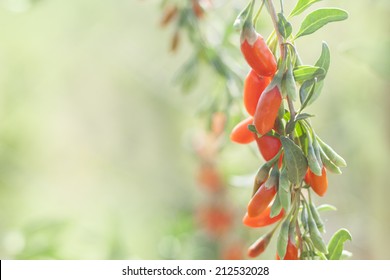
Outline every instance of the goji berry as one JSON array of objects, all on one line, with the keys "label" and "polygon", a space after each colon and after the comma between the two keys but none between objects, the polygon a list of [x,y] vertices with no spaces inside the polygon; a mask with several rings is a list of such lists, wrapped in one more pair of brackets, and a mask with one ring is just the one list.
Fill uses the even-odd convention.
[{"label": "goji berry", "polygon": [[326,192],[327,191],[328,183],[326,171],[326,167],[322,167],[322,175],[320,176],[315,175],[309,168],[306,174],[305,179],[306,183],[312,187],[313,191],[319,195],[319,196],[323,196]]},{"label": "goji berry", "polygon": [[248,256],[252,258],[254,258],[258,256],[264,252],[268,245],[272,236],[272,234],[268,234],[266,235],[261,237],[257,240],[249,247],[248,252]]},{"label": "goji berry", "polygon": [[244,105],[245,107],[247,112],[252,116],[254,115],[256,110],[257,104],[261,95],[264,90],[269,84],[271,82],[271,78],[270,77],[266,77],[260,76],[253,70],[251,70],[247,76],[244,83],[244,90],[243,95]]},{"label": "goji berry", "polygon": [[253,124],[253,119],[252,117],[248,117],[248,118],[242,121],[235,126],[232,131],[230,135],[230,139],[234,142],[241,144],[247,144],[255,140],[255,138],[252,132],[248,129],[248,125]]},{"label": "goji berry", "polygon": [[255,228],[268,226],[280,220],[284,215],[284,210],[282,209],[280,213],[276,216],[271,218],[270,216],[271,210],[271,206],[268,206],[264,211],[257,216],[253,217],[249,217],[246,213],[243,219],[243,224],[249,227]]},{"label": "goji berry", "polygon": [[276,186],[273,186],[268,189],[266,187],[264,182],[257,191],[249,202],[248,205],[247,209],[247,213],[249,217],[255,217],[262,213],[267,207],[270,203],[274,197],[277,191]]},{"label": "goji berry", "polygon": [[264,159],[267,161],[271,160],[279,151],[282,145],[280,139],[276,137],[272,136],[266,135],[261,136],[260,138],[255,135],[255,139],[259,150]]},{"label": "goji berry", "polygon": [[[283,259],[284,260],[297,260],[299,259],[298,254],[298,249],[294,243],[289,239],[287,246],[287,248],[285,256]],[[276,258],[278,260],[280,260],[280,258],[277,253]]]},{"label": "goji berry", "polygon": [[265,76],[269,77],[274,75],[277,69],[277,64],[274,56],[261,35],[256,32],[252,26],[248,27],[244,26],[243,30],[241,34],[241,50],[246,60],[249,65],[257,74],[261,76]]},{"label": "goji berry", "polygon": [[279,108],[282,102],[282,97],[280,92],[278,86],[275,87],[268,91],[262,93],[262,94],[257,105],[256,111],[254,117],[254,124],[256,128],[257,132],[263,135],[269,132],[273,128],[275,121],[277,117]]}]

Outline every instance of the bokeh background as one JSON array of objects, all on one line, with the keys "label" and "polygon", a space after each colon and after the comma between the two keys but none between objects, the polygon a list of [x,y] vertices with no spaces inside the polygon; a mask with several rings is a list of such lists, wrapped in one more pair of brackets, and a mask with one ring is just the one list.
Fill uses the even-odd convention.
[{"label": "bokeh background", "polygon": [[[160,1],[119,0],[115,1],[0,0],[0,259],[207,259],[220,257],[212,252],[213,239],[208,238],[194,219],[196,209],[205,199],[195,180],[198,161],[190,147],[191,134],[205,127],[204,119],[198,117],[198,106],[213,88],[214,77],[206,71],[192,92],[184,95],[174,81],[178,70],[192,52],[191,46],[184,37],[176,54],[169,53],[169,43],[173,30],[158,27],[161,16]],[[346,249],[353,253],[352,259],[390,259],[389,183],[390,133],[389,121],[390,27],[389,20],[390,4],[389,0],[329,1],[315,5],[337,6],[350,11],[349,21],[330,25],[313,35],[299,40],[298,47],[305,63],[314,63],[320,52],[321,41],[326,40],[331,49],[332,62],[323,93],[308,111],[316,113],[312,123],[319,134],[343,156],[349,164],[341,176],[330,175],[328,195],[316,199],[317,204],[328,203],[335,205],[339,211],[323,213],[327,228],[326,241],[337,228],[345,227],[352,233],[353,242],[346,243]],[[227,182],[234,176],[252,174],[262,162],[249,148],[232,144],[227,141],[220,155],[220,165]],[[240,222],[251,192],[251,188],[238,188],[226,182],[227,196],[236,215],[229,235],[242,241],[243,252],[264,230],[245,229]],[[274,258],[274,248],[269,248],[262,258]],[[247,1],[225,1],[237,7],[243,7]],[[213,11],[216,20],[229,19]]]}]

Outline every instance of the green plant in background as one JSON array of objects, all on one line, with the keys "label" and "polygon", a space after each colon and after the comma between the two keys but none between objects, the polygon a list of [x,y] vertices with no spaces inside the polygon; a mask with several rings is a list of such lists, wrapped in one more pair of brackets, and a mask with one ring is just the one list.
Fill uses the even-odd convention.
[{"label": "green plant in background", "polygon": [[[280,228],[277,238],[277,259],[342,259],[344,242],[352,239],[350,234],[345,228],[337,231],[326,246],[321,234],[325,229],[320,216],[320,211],[335,210],[335,207],[326,204],[316,207],[312,199],[312,191],[320,196],[324,196],[328,187],[327,172],[341,174],[340,168],[346,166],[346,161],[317,135],[309,119],[315,116],[306,112],[307,108],[319,97],[330,65],[330,51],[328,45],[323,41],[321,55],[314,65],[304,64],[301,60],[295,43],[297,39],[312,34],[330,22],[346,20],[348,16],[346,11],[336,8],[321,8],[308,13],[296,32],[289,20],[305,11],[319,0],[299,0],[290,13],[285,14],[283,1],[280,1],[280,12],[276,13],[273,1],[263,0],[257,12],[253,17],[256,1],[252,0],[240,13],[234,23],[234,30],[241,30],[241,51],[251,70],[245,79],[243,92],[244,106],[249,116],[233,128],[230,137],[233,142],[247,144],[256,141],[260,153],[267,162],[259,168],[255,179],[253,192],[243,222],[248,227],[258,228],[278,223],[271,231],[258,239],[248,250],[249,257],[257,257],[264,251],[275,233]],[[224,53],[212,48],[200,35],[196,41],[192,34],[202,34],[198,24],[192,25],[191,18],[198,22],[203,16],[203,10],[197,10],[204,1],[189,1],[180,14],[177,27],[186,28],[197,55],[186,65],[181,73],[188,78],[181,81],[186,86],[186,80],[195,81],[192,68],[196,65],[201,53]],[[266,41],[256,30],[257,22],[264,6],[270,14],[274,29]],[[232,70],[224,71],[220,69],[237,69],[233,66],[228,68],[229,61],[217,55],[205,61],[228,81],[231,73],[240,72]],[[173,19],[180,10],[175,6],[171,6],[166,12],[162,21],[164,25]],[[177,29],[173,39],[174,50],[177,45]],[[227,115],[233,105],[229,102],[225,108]],[[299,102],[299,109],[294,108]]]}]

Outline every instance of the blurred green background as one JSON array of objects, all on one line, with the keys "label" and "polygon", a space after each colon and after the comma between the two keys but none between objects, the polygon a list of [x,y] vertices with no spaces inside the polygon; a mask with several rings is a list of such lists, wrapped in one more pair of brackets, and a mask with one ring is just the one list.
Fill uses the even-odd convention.
[{"label": "blurred green background", "polygon": [[[169,54],[169,42],[173,31],[159,28],[161,13],[159,1],[118,0],[114,1],[59,1],[0,0],[0,259],[121,259],[210,258],[210,254],[199,249],[202,245],[201,236],[192,218],[194,210],[203,198],[193,179],[197,162],[189,148],[189,136],[194,128],[202,128],[203,122],[197,119],[197,106],[209,92],[213,82],[213,75],[203,75],[200,83],[191,94],[183,95],[173,81],[179,68],[192,52],[184,37],[177,55]],[[337,6],[349,11],[350,17],[346,22],[331,24],[313,35],[299,40],[298,47],[305,63],[314,63],[320,52],[321,41],[326,40],[331,49],[332,62],[322,95],[307,112],[316,112],[313,124],[317,132],[343,156],[349,164],[341,176],[330,175],[328,194],[315,202],[332,204],[339,208],[337,212],[323,214],[327,226],[326,241],[340,226],[349,229],[354,239],[345,248],[353,253],[353,259],[390,259],[389,186],[390,147],[389,72],[390,26],[388,18],[390,4],[389,0],[329,1],[316,5]],[[247,148],[227,142],[222,156],[222,166],[228,176],[253,173],[260,161]],[[232,207],[238,211],[235,232],[243,237],[245,248],[264,231],[243,228],[240,223],[251,189],[228,187]],[[274,258],[274,248],[270,248],[263,257]],[[243,7],[247,1],[240,1],[234,5]]]}]

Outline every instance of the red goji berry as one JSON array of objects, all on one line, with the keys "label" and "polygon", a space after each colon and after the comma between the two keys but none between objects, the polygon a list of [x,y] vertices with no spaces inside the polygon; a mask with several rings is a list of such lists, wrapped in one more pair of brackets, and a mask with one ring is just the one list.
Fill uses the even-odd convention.
[{"label": "red goji berry", "polygon": [[268,161],[275,157],[276,155],[279,151],[282,145],[280,139],[276,137],[267,135],[264,135],[259,138],[255,135],[255,139],[259,150],[265,161]]},{"label": "red goji berry", "polygon": [[252,124],[253,123],[253,119],[252,117],[248,117],[248,118],[242,121],[235,126],[232,131],[230,135],[230,139],[234,142],[241,144],[247,144],[255,140],[255,138],[252,132],[248,129],[248,125]]},{"label": "red goji berry", "polygon": [[319,196],[323,196],[326,192],[327,191],[328,183],[326,171],[326,167],[322,167],[322,175],[320,176],[315,175],[309,168],[306,174],[305,179],[306,183],[312,187],[313,191],[319,195]]},{"label": "red goji berry", "polygon": [[271,218],[270,216],[271,210],[271,206],[268,206],[264,211],[257,216],[253,217],[249,217],[247,213],[245,215],[243,219],[243,224],[249,227],[255,228],[268,226],[280,220],[284,215],[284,210],[282,209],[280,213],[276,216]]},{"label": "red goji berry", "polygon": [[248,256],[252,258],[254,258],[258,256],[264,252],[268,245],[272,236],[272,234],[268,234],[266,235],[261,237],[257,240],[249,247],[248,252]]},{"label": "red goji berry", "polygon": [[[286,253],[284,258],[282,259],[285,260],[297,260],[299,259],[298,254],[298,249],[294,243],[289,239],[288,241]],[[280,258],[278,254],[276,256],[277,261],[278,260],[280,260]]]},{"label": "red goji berry", "polygon": [[244,105],[245,107],[247,112],[252,116],[254,115],[256,110],[257,104],[261,95],[264,90],[269,84],[271,82],[271,78],[270,77],[266,77],[260,76],[253,70],[251,70],[247,76],[244,83],[244,90],[243,95]]},{"label": "red goji berry", "polygon": [[255,217],[259,215],[265,210],[272,200],[276,194],[277,190],[275,185],[267,189],[264,182],[257,191],[249,202],[247,208],[247,213],[249,217]]},{"label": "red goji berry", "polygon": [[265,76],[269,77],[274,75],[277,69],[277,64],[274,56],[261,35],[256,32],[252,26],[248,27],[244,26],[243,30],[241,34],[241,50],[246,60],[249,65],[257,74],[261,76]]},{"label": "red goji berry", "polygon": [[279,108],[282,102],[282,97],[280,92],[278,86],[277,86],[268,91],[262,94],[257,105],[256,111],[254,117],[254,124],[256,128],[257,132],[263,135],[269,132],[273,128],[275,121],[277,117]]}]

